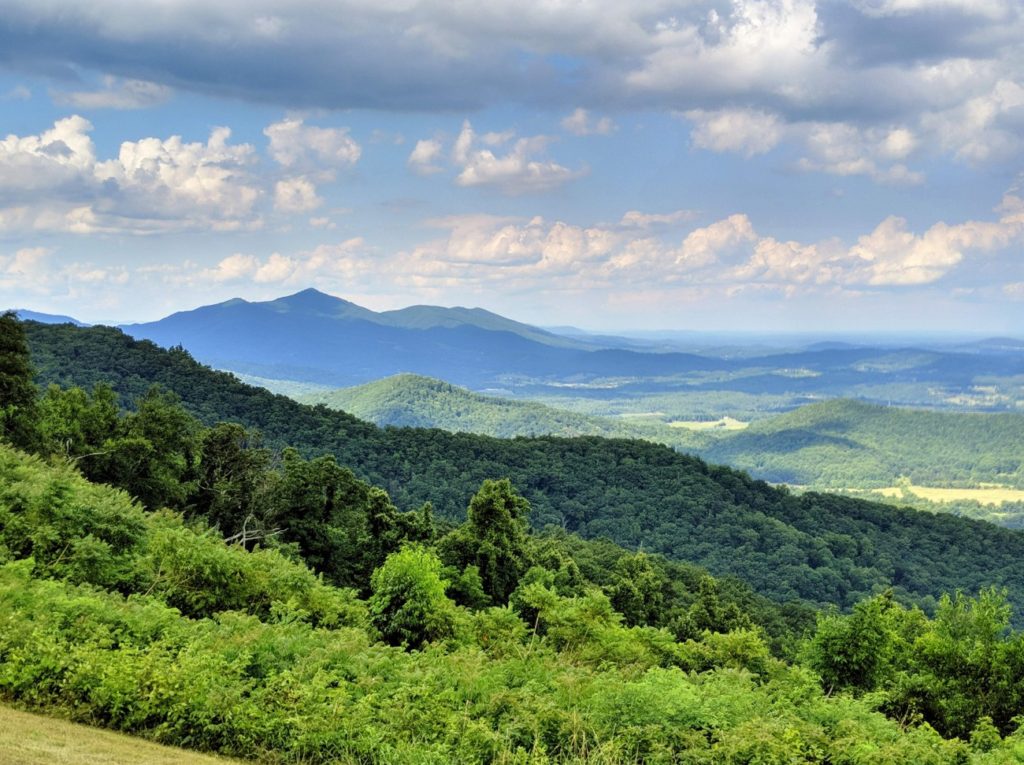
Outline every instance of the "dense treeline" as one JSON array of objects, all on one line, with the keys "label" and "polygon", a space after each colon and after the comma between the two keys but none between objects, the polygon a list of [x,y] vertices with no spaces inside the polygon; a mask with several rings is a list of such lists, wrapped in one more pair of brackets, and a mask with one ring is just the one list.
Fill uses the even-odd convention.
[{"label": "dense treeline", "polygon": [[990,482],[1024,489],[1024,414],[943,412],[902,409],[846,400],[835,400],[805,406],[788,413],[752,424],[749,429],[722,438],[703,451],[706,457],[747,470],[768,481],[836,488],[865,488],[894,486],[902,476],[919,485],[973,487]]},{"label": "dense treeline", "polygon": [[[519,435],[595,435],[644,439],[665,444],[745,471],[770,482],[835,489],[888,488],[904,477],[919,485],[965,487],[995,483],[1024,488],[1024,414],[922,411],[837,399],[805,405],[790,412],[760,419],[744,431],[711,430],[698,432],[671,426],[659,419],[598,417],[527,401],[484,396],[441,381],[414,375],[399,375],[353,388],[305,393],[293,397],[305,403],[322,403],[380,425],[431,427],[507,438]],[[659,408],[653,397],[648,408]]]},{"label": "dense treeline", "polygon": [[656,422],[586,415],[529,401],[486,396],[440,380],[411,374],[400,374],[355,387],[304,393],[293,397],[303,403],[325,405],[331,408],[348,412],[364,420],[385,426],[436,428],[451,432],[474,433],[502,438],[542,435],[572,436],[589,435],[624,438],[640,438],[675,446],[694,447],[705,442],[697,434]]},{"label": "dense treeline", "polygon": [[306,458],[331,454],[363,480],[384,488],[398,507],[411,512],[429,500],[440,519],[462,520],[467,500],[487,478],[506,477],[530,501],[534,528],[555,525],[590,538],[608,537],[620,544],[700,564],[716,575],[737,575],[761,593],[781,602],[796,599],[845,607],[890,586],[902,600],[931,609],[942,592],[996,585],[1006,587],[1013,605],[1024,606],[1024,536],[986,524],[892,508],[887,505],[815,493],[794,496],[737,472],[642,441],[593,438],[523,438],[504,440],[425,429],[378,428],[341,412],[301,405],[199,365],[181,349],[165,351],[148,342],[133,341],[115,329],[25,324],[40,381],[89,387],[107,381],[127,405],[144,397],[154,382],[177,394],[186,408],[208,426],[225,419],[259,431],[269,447],[295,446]]}]

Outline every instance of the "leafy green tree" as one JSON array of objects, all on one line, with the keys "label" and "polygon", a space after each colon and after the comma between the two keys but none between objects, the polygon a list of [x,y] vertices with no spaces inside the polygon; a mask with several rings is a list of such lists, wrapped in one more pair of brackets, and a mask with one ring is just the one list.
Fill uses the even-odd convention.
[{"label": "leafy green tree", "polygon": [[236,423],[220,423],[201,435],[197,485],[190,503],[191,512],[205,517],[210,524],[219,528],[222,534],[227,536],[236,534],[251,516],[256,526],[264,521],[269,480],[270,452],[260,447],[260,438]]},{"label": "leafy green tree", "polygon": [[40,419],[39,426],[43,452],[67,457],[87,478],[101,480],[100,472],[114,448],[119,429],[119,411],[117,394],[107,384],[97,384],[91,394],[78,387],[63,389],[51,383],[39,403]]},{"label": "leafy green tree", "polygon": [[529,502],[516,493],[508,479],[485,481],[469,503],[467,521],[440,542],[441,555],[446,562],[457,567],[476,566],[482,583],[483,589],[494,604],[504,604],[515,589],[521,576],[528,567],[527,540],[528,530],[526,518],[530,511]]},{"label": "leafy green tree", "polygon": [[374,571],[371,578],[371,594],[368,605],[371,621],[386,643],[416,649],[427,643],[445,638],[454,634],[455,618],[455,605],[445,594],[445,581],[441,578],[442,563],[433,550],[419,545],[408,545],[388,556],[381,567]]},{"label": "leafy green tree", "polygon": [[94,478],[124,488],[149,509],[164,507],[183,509],[195,486],[195,471],[199,449],[200,423],[185,410],[175,394],[153,385],[137,404],[137,409],[120,420],[117,437],[107,442],[108,452],[97,466]]},{"label": "leafy green tree", "polygon": [[615,565],[615,582],[610,589],[609,596],[614,609],[622,614],[627,624],[631,626],[657,624],[661,618],[665,602],[664,591],[668,581],[654,568],[647,554],[639,553],[622,556]]},{"label": "leafy green tree", "polygon": [[820,616],[816,631],[808,647],[807,661],[819,673],[826,688],[844,689],[862,692],[874,690],[894,674],[896,668],[905,666],[916,638],[924,628],[924,616],[918,610],[908,612],[895,602],[891,590],[857,604],[850,615],[829,614]]},{"label": "leafy green tree", "polygon": [[34,374],[27,342],[22,325],[13,312],[9,311],[0,315],[0,438],[24,449],[34,449],[38,442],[37,423],[37,390],[33,381]]},{"label": "leafy green tree", "polygon": [[270,497],[269,524],[282,528],[283,540],[296,543],[302,556],[311,567],[329,577],[334,583],[353,587],[365,592],[372,571],[405,540],[402,529],[417,522],[415,514],[399,514],[385,491],[358,480],[351,471],[338,465],[333,456],[326,455],[307,461],[294,449],[284,449],[281,475]]}]

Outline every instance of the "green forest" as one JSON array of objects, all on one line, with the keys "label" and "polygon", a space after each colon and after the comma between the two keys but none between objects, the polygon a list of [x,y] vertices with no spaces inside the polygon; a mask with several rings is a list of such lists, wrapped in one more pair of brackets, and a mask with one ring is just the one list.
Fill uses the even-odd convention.
[{"label": "green forest", "polygon": [[438,518],[456,523],[465,518],[466,502],[486,479],[505,478],[531,503],[530,525],[537,530],[552,526],[591,539],[607,538],[623,546],[701,565],[715,575],[738,576],[770,599],[844,607],[891,586],[902,601],[931,611],[942,593],[994,585],[1007,588],[1011,602],[1024,613],[1024,536],[980,522],[901,509],[884,504],[819,493],[795,495],[738,472],[642,440],[549,437],[502,439],[419,428],[379,428],[342,412],[299,404],[198,364],[183,349],[164,350],[146,341],[135,341],[113,328],[28,324],[24,325],[40,385],[84,388],[106,383],[128,409],[155,395],[149,391],[155,382],[179,398],[184,409],[207,427],[230,421],[258,434],[268,448],[280,450],[290,446],[306,459],[331,456],[362,480],[384,489],[397,507],[408,513],[430,502]]},{"label": "green forest", "polygon": [[[824,489],[863,489],[895,486],[903,478],[925,486],[978,487],[989,483],[1024,489],[1024,414],[929,411],[884,406],[846,399],[834,399],[801,406],[790,412],[760,418],[742,430],[711,429],[696,431],[671,426],[660,416],[601,417],[529,401],[485,396],[441,381],[414,375],[400,375],[352,388],[296,394],[297,401],[325,404],[380,425],[417,426],[503,437],[534,435],[592,435],[646,439],[740,469],[766,481]],[[658,396],[652,396],[648,409],[658,407]]]},{"label": "green forest", "polygon": [[[379,429],[339,413],[300,405],[203,368],[180,350],[166,352],[108,330],[41,329],[4,315],[0,326],[0,701],[192,749],[276,763],[1003,763],[1023,760],[1024,635],[1012,626],[1024,591],[1021,535],[985,524],[826,495],[796,496],[650,443],[599,439],[491,439],[415,429]],[[428,477],[396,494],[359,474],[436,466],[445,453],[452,461],[430,497]],[[589,509],[583,488],[602,474],[601,492],[629,486],[638,497],[628,511],[612,512],[625,493]],[[629,524],[641,518],[674,542],[661,551],[630,538]],[[572,495],[584,509],[577,524],[549,522]],[[686,530],[693,507],[704,529],[697,541]],[[815,591],[801,592],[801,576],[816,573]],[[390,448],[392,461],[365,457]],[[671,504],[670,485],[687,500]],[[263,435],[251,428],[260,411]]]}]

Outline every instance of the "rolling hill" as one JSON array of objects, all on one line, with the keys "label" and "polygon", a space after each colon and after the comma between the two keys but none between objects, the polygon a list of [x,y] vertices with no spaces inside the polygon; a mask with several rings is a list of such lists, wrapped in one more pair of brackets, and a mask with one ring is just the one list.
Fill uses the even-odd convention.
[{"label": "rolling hill", "polygon": [[902,476],[925,486],[975,486],[990,482],[1024,489],[1024,414],[941,412],[904,409],[848,400],[836,400],[812,404],[753,424],[747,429],[719,438],[701,453],[708,459],[732,465],[769,481],[840,488],[892,487]]},{"label": "rolling hill", "polygon": [[532,402],[480,395],[442,381],[411,375],[400,375],[353,388],[299,395],[297,400],[343,410],[376,424],[429,427],[501,437],[528,435],[595,435],[642,438],[689,451],[709,460],[742,469],[763,480],[817,488],[856,489],[893,487],[903,477],[919,485],[975,487],[986,483],[1024,489],[1024,414],[942,412],[902,409],[840,398],[812,404],[756,422],[742,430],[704,430],[699,433],[671,427],[655,418],[614,418],[585,415]]},{"label": "rolling hill", "polygon": [[363,479],[385,488],[400,508],[411,510],[430,500],[442,518],[464,518],[466,504],[485,479],[508,477],[532,504],[531,521],[537,527],[556,525],[590,538],[607,537],[621,544],[704,565],[714,574],[734,574],[776,601],[799,600],[846,607],[869,594],[892,586],[899,597],[928,607],[944,591],[976,591],[983,585],[1007,586],[1016,606],[1024,605],[1024,535],[992,525],[826,494],[793,495],[728,468],[717,467],[662,446],[638,440],[554,437],[503,439],[418,428],[379,428],[342,412],[299,404],[198,364],[185,350],[164,350],[151,343],[133,340],[114,328],[27,323],[26,332],[40,381],[86,386],[106,381],[130,403],[155,383],[178,394],[186,407],[204,422],[232,421],[260,431],[269,446],[293,445],[308,455],[331,453]]},{"label": "rolling hill", "polygon": [[697,434],[653,422],[579,414],[534,402],[483,395],[437,379],[411,374],[401,374],[355,387],[301,394],[293,397],[304,404],[323,404],[333,409],[341,410],[378,425],[439,428],[447,431],[473,433],[503,438],[540,435],[577,436],[581,435],[644,439],[675,446],[697,447],[706,440]]}]

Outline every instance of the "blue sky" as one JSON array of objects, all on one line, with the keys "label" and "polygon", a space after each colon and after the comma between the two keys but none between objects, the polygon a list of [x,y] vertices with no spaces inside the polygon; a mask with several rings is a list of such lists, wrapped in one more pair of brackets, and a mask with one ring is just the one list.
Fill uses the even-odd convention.
[{"label": "blue sky", "polygon": [[266,299],[313,286],[379,310],[416,303],[479,305],[529,322],[611,329],[1024,332],[1024,11],[1017,0],[779,0],[590,2],[232,1],[0,1],[0,303],[91,320],[142,320],[232,297]]}]

